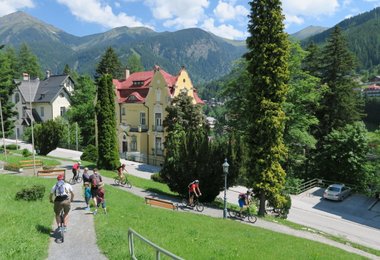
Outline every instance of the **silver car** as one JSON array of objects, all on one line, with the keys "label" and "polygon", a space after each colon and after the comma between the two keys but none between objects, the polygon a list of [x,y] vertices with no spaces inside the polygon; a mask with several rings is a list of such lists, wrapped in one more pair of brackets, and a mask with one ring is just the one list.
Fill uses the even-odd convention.
[{"label": "silver car", "polygon": [[351,188],[347,187],[343,184],[332,184],[325,190],[323,194],[323,198],[331,200],[341,201],[345,198],[349,196],[351,193]]}]

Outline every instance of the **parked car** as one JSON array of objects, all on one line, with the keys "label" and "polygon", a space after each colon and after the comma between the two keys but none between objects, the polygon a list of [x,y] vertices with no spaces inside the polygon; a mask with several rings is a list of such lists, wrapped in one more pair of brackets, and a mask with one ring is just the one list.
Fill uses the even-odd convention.
[{"label": "parked car", "polygon": [[341,201],[347,197],[351,194],[351,188],[347,187],[343,184],[332,184],[325,190],[323,194],[323,198],[326,199],[332,200]]}]

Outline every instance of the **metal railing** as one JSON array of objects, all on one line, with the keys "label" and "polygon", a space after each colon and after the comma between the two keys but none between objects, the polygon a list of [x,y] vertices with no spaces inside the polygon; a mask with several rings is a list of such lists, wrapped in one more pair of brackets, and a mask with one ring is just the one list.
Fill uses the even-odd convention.
[{"label": "metal railing", "polygon": [[162,254],[163,254],[173,259],[179,260],[183,260],[184,259],[180,257],[158,246],[152,242],[142,236],[132,229],[130,227],[128,230],[128,237],[129,251],[132,259],[137,259],[135,255],[134,241],[134,237],[136,236],[144,242],[154,248],[156,252],[156,259],[159,260],[161,255]]}]

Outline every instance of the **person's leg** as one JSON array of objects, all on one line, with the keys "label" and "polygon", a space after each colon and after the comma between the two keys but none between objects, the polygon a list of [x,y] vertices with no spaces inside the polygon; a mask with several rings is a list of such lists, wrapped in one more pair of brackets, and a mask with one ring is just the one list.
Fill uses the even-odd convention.
[{"label": "person's leg", "polygon": [[67,227],[68,223],[69,216],[70,208],[71,210],[70,200],[66,200],[62,202],[64,210],[64,227]]},{"label": "person's leg", "polygon": [[56,202],[55,200],[54,205],[54,210],[55,216],[57,227],[61,226],[60,225],[60,213],[62,206],[61,208],[60,202]]}]

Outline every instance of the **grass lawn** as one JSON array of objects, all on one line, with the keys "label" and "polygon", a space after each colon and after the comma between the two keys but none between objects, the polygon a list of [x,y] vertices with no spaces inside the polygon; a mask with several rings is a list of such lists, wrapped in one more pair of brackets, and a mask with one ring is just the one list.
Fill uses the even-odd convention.
[{"label": "grass lawn", "polygon": [[[6,162],[14,164],[19,164],[19,161],[24,160],[33,160],[33,157],[26,157],[20,156],[18,152],[15,152],[13,151],[8,154],[7,155]],[[60,165],[60,163],[58,160],[54,159],[49,159],[45,156],[36,156],[35,158],[36,160],[40,160],[42,161],[44,166],[53,166]],[[5,163],[5,156],[4,154],[0,154],[0,161],[4,161]]]},{"label": "grass lawn", "polygon": [[[129,258],[127,230],[131,228],[159,246],[185,259],[360,259],[361,257],[344,251],[337,248],[312,241],[274,232],[228,220],[219,219],[195,214],[152,207],[145,204],[143,199],[126,192],[110,186],[106,186],[106,198],[109,214],[98,214],[95,219],[98,244],[103,252],[111,259],[125,259]],[[138,259],[154,259],[154,251],[136,239],[135,246]]]},{"label": "grass lawn", "polygon": [[[9,175],[0,175],[0,188],[1,192],[0,201],[0,259],[46,259],[48,252],[48,245],[50,236],[51,226],[53,222],[54,214],[52,210],[52,206],[49,202],[48,197],[49,191],[56,180],[31,177],[24,177]],[[29,202],[20,200],[20,201],[15,200],[16,193],[22,189],[30,187],[36,184],[40,184],[46,186],[45,196],[42,201],[35,201]]]}]

